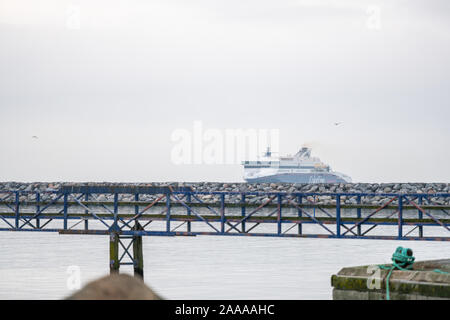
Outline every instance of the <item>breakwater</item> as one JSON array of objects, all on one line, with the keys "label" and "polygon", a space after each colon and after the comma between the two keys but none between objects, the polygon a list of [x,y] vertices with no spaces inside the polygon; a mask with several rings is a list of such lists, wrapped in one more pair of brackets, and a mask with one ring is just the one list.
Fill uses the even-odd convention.
[{"label": "breakwater", "polygon": [[[256,184],[242,183],[228,183],[206,182],[191,183],[187,182],[163,182],[141,183],[111,183],[107,182],[97,183],[46,182],[34,182],[30,183],[14,182],[0,182],[0,192],[14,190],[28,192],[21,195],[21,201],[33,200],[32,192],[55,192],[68,185],[74,186],[109,186],[113,185],[138,187],[157,186],[190,187],[192,191],[204,193],[199,196],[204,203],[217,203],[221,197],[213,192],[256,193],[247,195],[247,204],[261,204],[268,200],[267,193],[316,193],[307,199],[317,204],[333,206],[337,203],[333,193],[361,193],[380,194],[370,197],[363,197],[359,203],[373,206],[382,205],[391,198],[385,194],[397,193],[414,194],[429,194],[450,193],[450,183],[370,183],[304,184],[260,183]],[[430,205],[445,206],[450,205],[450,197],[437,197],[430,197]],[[342,205],[357,205],[359,200],[355,194],[348,196],[342,196],[340,200]],[[227,196],[227,202],[237,204],[241,202],[239,194]],[[119,201],[134,201],[133,195],[125,194],[119,194]],[[99,195],[98,201],[108,201],[112,200],[113,195]],[[145,201],[158,199],[156,195],[143,195],[141,200]]]}]

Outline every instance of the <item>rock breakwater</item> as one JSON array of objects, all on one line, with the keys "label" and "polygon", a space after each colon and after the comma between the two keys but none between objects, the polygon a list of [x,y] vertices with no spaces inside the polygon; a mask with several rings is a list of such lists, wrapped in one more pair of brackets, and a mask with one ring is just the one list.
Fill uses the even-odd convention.
[{"label": "rock breakwater", "polygon": [[[97,183],[44,182],[23,183],[19,182],[0,182],[0,192],[8,191],[43,192],[54,192],[67,185],[86,186],[139,186],[143,187],[150,186],[160,186],[191,187],[193,191],[209,193],[216,192],[261,192],[268,193],[272,192],[295,193],[320,193],[320,195],[312,196],[306,198],[318,204],[335,204],[336,200],[331,194],[336,193],[370,193],[376,195],[371,197],[363,197],[362,203],[376,205],[385,203],[389,197],[382,194],[400,193],[407,194],[445,194],[450,193],[450,183],[369,183],[305,184],[260,183],[256,184],[240,183],[196,182],[197,183],[181,182],[126,183],[111,183],[107,182]],[[270,199],[265,195],[249,195],[245,198],[247,203],[256,204],[262,203]],[[430,205],[450,205],[450,197],[432,196]],[[212,194],[203,194],[198,197],[206,203],[219,202],[219,196]],[[357,196],[341,196],[341,204],[357,204]],[[240,194],[227,196],[226,202],[237,203],[241,201]],[[133,195],[120,195],[119,200],[124,201],[134,201]],[[140,200],[144,201],[156,199],[155,195],[141,195]],[[113,199],[107,195],[99,195],[97,201],[108,201]],[[23,194],[20,199],[26,201],[32,200],[33,194]],[[286,199],[282,202],[286,203]]]}]

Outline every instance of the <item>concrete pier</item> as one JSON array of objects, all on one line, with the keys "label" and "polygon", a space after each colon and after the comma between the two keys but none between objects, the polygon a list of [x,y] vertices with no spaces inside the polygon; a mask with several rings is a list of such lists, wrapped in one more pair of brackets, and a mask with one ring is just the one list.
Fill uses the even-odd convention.
[{"label": "concrete pier", "polygon": [[[450,259],[441,259],[415,262],[412,269],[407,271],[397,270],[393,271],[389,281],[390,300],[450,300]],[[389,270],[380,269],[377,265],[365,265],[367,266],[348,267],[341,269],[337,274],[332,275],[331,282],[333,289],[333,300],[386,300],[386,280]],[[389,263],[385,266],[392,266]]]}]

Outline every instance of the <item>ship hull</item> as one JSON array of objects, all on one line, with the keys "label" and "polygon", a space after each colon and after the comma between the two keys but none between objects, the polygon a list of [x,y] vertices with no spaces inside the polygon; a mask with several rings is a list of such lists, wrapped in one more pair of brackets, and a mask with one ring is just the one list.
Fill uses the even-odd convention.
[{"label": "ship hull", "polygon": [[277,174],[260,177],[253,178],[249,178],[245,179],[248,183],[302,183],[306,184],[315,183],[345,183],[349,182],[343,179],[343,178],[333,174],[327,173],[287,173],[283,174]]}]

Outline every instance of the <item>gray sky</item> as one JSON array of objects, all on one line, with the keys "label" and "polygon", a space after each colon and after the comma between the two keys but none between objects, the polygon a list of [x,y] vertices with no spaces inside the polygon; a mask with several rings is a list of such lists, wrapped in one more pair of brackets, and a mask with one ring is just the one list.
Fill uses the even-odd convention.
[{"label": "gray sky", "polygon": [[[450,182],[450,130],[450,1],[416,0],[365,1],[361,0],[234,0],[222,1],[200,0],[122,1],[0,0],[0,180],[33,181],[41,180],[98,181],[242,181],[242,168],[238,165],[176,165],[171,162],[171,133],[180,128],[192,130],[194,120],[200,120],[205,128],[280,129],[280,153],[294,153],[304,142],[312,146],[314,155],[359,182]],[[374,6],[379,9],[379,29],[371,27]],[[333,122],[345,122],[338,127]]]}]

